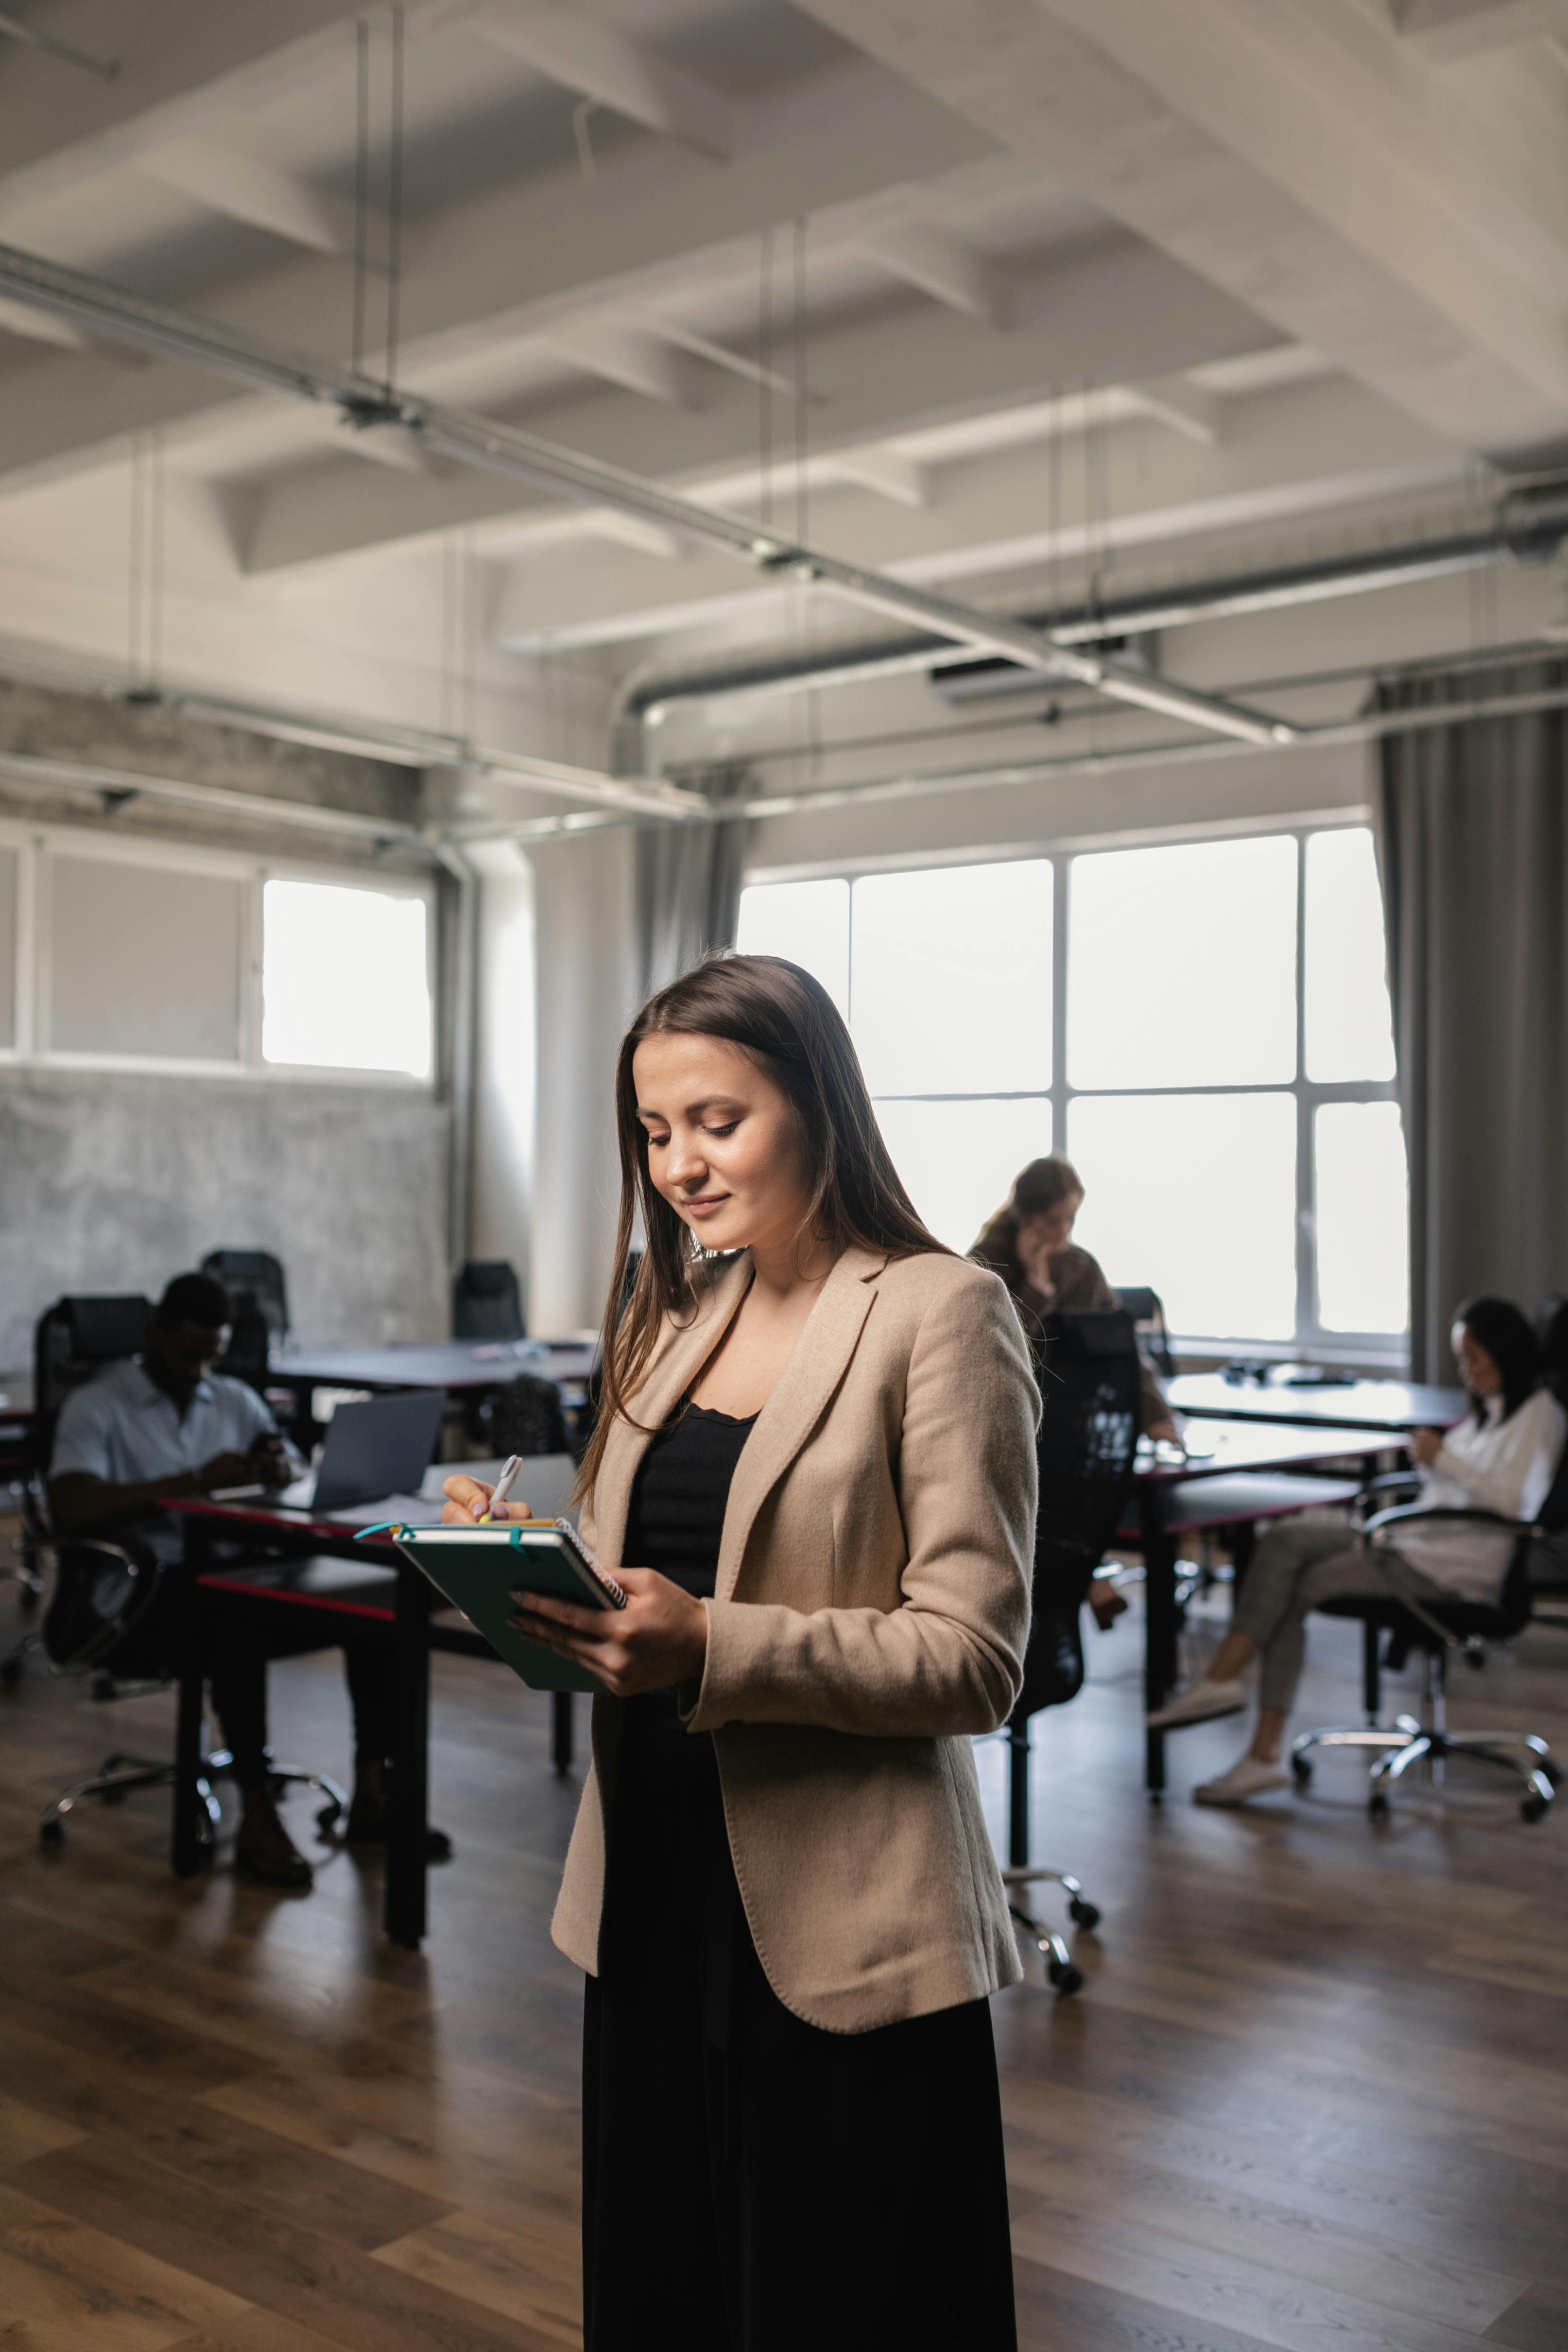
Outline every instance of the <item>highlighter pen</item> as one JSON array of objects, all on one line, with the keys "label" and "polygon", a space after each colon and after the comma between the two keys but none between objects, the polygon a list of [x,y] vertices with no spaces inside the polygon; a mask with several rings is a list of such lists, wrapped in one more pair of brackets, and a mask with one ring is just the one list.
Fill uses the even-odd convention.
[{"label": "highlighter pen", "polygon": [[493,1521],[497,1505],[505,1504],[508,1499],[519,1475],[525,1457],[515,1454],[506,1460],[491,1495],[488,1508],[478,1523],[484,1524]]}]

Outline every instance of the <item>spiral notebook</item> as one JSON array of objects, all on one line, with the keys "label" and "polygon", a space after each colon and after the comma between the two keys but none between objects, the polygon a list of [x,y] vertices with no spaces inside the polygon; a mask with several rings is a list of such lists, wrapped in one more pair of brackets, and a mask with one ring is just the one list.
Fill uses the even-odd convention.
[{"label": "spiral notebook", "polygon": [[361,1533],[390,1532],[402,1551],[454,1606],[462,1612],[530,1689],[594,1693],[602,1687],[586,1669],[521,1635],[508,1622],[516,1611],[515,1590],[546,1594],[582,1606],[623,1609],[626,1593],[609,1572],[601,1568],[570,1520],[536,1520],[487,1525],[415,1526],[393,1521]]}]

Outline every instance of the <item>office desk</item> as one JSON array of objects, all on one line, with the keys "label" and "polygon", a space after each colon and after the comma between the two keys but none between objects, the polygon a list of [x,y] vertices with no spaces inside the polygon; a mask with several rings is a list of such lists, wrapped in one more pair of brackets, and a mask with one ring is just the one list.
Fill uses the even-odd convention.
[{"label": "office desk", "polygon": [[[193,1583],[204,1574],[226,1574],[211,1558],[214,1543],[251,1540],[307,1557],[325,1555],[392,1571],[397,1580],[390,1626],[383,1603],[320,1603],[339,1615],[384,1632],[389,1639],[392,1718],[389,1831],[386,1848],[382,1924],[389,1941],[417,1949],[427,1926],[425,1833],[428,1790],[429,1660],[434,1649],[495,1659],[490,1643],[444,1604],[426,1580],[384,1535],[358,1541],[354,1525],[260,1500],[221,1503],[204,1498],[173,1497],[162,1505],[183,1518],[186,1536],[184,1573]],[[192,1875],[200,1865],[200,1801],[196,1787],[202,1756],[203,1686],[200,1675],[188,1671],[181,1679],[171,1858],[176,1875]],[[552,1693],[552,1761],[563,1772],[573,1759],[573,1694]],[[460,1469],[494,1475],[496,1464],[437,1465],[436,1481]],[[555,1465],[557,1485],[574,1466],[565,1457],[540,1457]],[[233,1566],[235,1583],[243,1584],[242,1560]],[[551,1509],[559,1499],[554,1493],[539,1497]]]},{"label": "office desk", "polygon": [[492,1388],[526,1372],[560,1381],[585,1381],[591,1370],[596,1349],[591,1342],[525,1340],[517,1341],[408,1343],[378,1348],[281,1349],[269,1357],[268,1376],[285,1384],[340,1386],[371,1390],[442,1389],[457,1395]]},{"label": "office desk", "polygon": [[[1186,1431],[1188,1444],[1202,1449],[1185,1463],[1144,1460],[1134,1472],[1135,1531],[1145,1569],[1145,1707],[1151,1713],[1165,1703],[1176,1683],[1177,1664],[1176,1546],[1181,1535],[1198,1529],[1250,1523],[1351,1500],[1390,1444],[1387,1431],[1363,1427],[1297,1427],[1276,1419],[1228,1423],[1193,1419]],[[1157,1798],[1166,1785],[1164,1733],[1145,1734],[1145,1788]],[[1354,1464],[1352,1475],[1308,1476],[1306,1471]]]},{"label": "office desk", "polygon": [[1318,1428],[1375,1429],[1395,1438],[1421,1426],[1448,1427],[1462,1419],[1469,1405],[1465,1391],[1389,1381],[1357,1381],[1343,1386],[1292,1388],[1277,1383],[1229,1382],[1218,1373],[1181,1374],[1164,1384],[1170,1403],[1181,1412],[1237,1422],[1267,1422]]}]

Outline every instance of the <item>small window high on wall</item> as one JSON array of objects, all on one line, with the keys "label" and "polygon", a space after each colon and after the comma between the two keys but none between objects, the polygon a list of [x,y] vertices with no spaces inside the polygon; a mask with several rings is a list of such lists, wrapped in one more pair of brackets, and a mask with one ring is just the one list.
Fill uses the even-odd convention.
[{"label": "small window high on wall", "polygon": [[1406,1173],[1396,1102],[1379,892],[1369,831],[1347,826],[747,888],[741,900],[741,949],[786,955],[817,973],[846,1013],[893,1158],[917,1207],[940,1240],[967,1250],[1025,1161],[1058,1147],[1073,1158],[1088,1187],[1076,1236],[1101,1259],[1111,1282],[1154,1286],[1176,1333],[1194,1341],[1391,1351],[1407,1325]]},{"label": "small window high on wall", "polygon": [[262,1056],[268,1064],[369,1071],[427,1078],[432,1071],[433,1031],[426,905],[422,897],[359,887],[274,878],[264,887]]}]

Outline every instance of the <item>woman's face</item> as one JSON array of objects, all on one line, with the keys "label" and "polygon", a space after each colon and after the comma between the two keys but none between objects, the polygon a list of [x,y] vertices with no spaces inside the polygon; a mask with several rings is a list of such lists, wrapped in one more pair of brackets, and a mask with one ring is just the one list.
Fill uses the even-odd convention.
[{"label": "woman's face", "polygon": [[1027,1270],[1030,1264],[1050,1260],[1061,1255],[1070,1244],[1082,1194],[1070,1194],[1051,1207],[1020,1222],[1018,1236],[1019,1255]]},{"label": "woman's face", "polygon": [[1451,1333],[1451,1344],[1463,1385],[1471,1395],[1487,1399],[1500,1393],[1503,1386],[1502,1376],[1495,1360],[1474,1338],[1463,1323],[1456,1323]]},{"label": "woman's face", "polygon": [[664,1033],[646,1039],[636,1048],[632,1066],[639,1118],[646,1132],[649,1171],[655,1188],[708,1250],[793,1249],[800,1234],[809,1196],[807,1175],[789,1105],[783,1092],[740,1048],[725,1040],[685,1033]]}]

